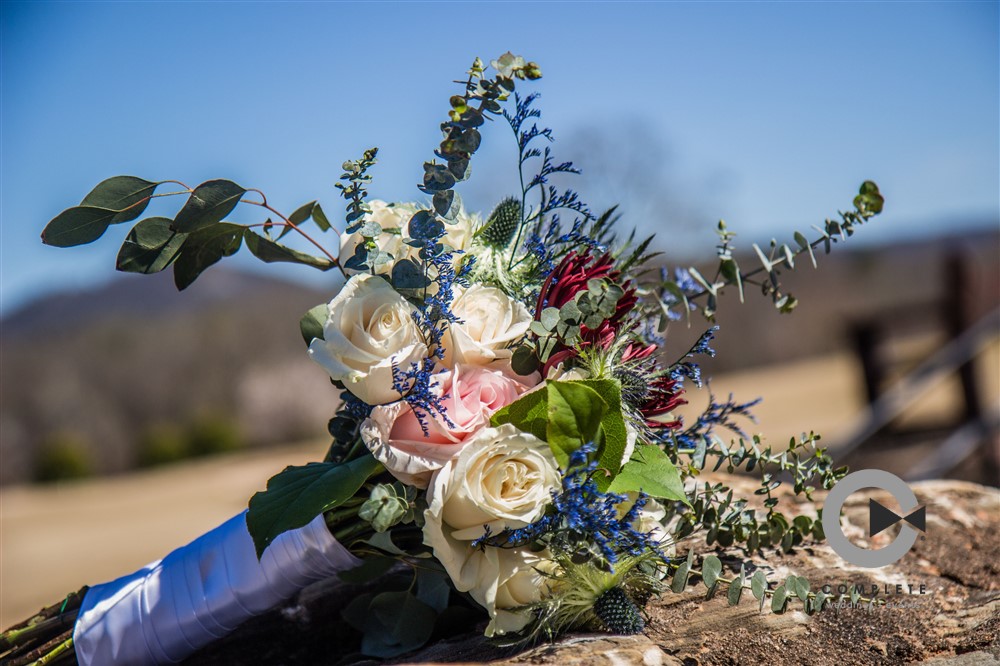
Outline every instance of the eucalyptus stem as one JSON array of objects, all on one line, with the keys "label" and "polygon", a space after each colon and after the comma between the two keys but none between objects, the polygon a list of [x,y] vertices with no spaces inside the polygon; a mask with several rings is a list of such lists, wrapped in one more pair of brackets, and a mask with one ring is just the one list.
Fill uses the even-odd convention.
[{"label": "eucalyptus stem", "polygon": [[72,636],[58,645],[55,649],[38,659],[33,666],[40,666],[51,665],[57,662],[62,657],[71,653],[73,649],[74,643]]}]

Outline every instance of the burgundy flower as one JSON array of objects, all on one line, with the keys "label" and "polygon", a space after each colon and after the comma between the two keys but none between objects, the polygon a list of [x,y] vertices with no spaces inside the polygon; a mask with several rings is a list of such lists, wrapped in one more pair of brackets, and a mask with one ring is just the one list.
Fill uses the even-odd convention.
[{"label": "burgundy flower", "polygon": [[661,429],[673,429],[681,426],[681,420],[664,421],[657,418],[672,411],[679,406],[688,403],[681,396],[684,391],[677,386],[677,381],[671,379],[667,376],[663,376],[654,380],[651,385],[649,396],[639,409],[647,427]]},{"label": "burgundy flower", "polygon": [[[572,300],[580,292],[586,290],[588,281],[592,279],[606,279],[617,284],[621,275],[619,271],[613,270],[613,259],[608,253],[596,258],[588,251],[581,254],[570,252],[548,277],[541,287],[536,308],[536,319],[540,319],[542,311],[548,307],[560,308]],[[581,338],[578,344],[579,348],[597,345],[603,348],[609,347],[618,333],[627,314],[634,308],[637,301],[636,289],[630,281],[621,285],[625,293],[617,302],[614,314],[594,329],[581,325]],[[578,353],[576,349],[559,346],[550,356],[544,367],[543,372]]]}]

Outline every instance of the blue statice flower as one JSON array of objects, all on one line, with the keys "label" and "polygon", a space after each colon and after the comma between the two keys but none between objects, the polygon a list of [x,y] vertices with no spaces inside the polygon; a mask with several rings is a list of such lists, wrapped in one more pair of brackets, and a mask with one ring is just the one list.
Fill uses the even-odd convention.
[{"label": "blue statice flower", "polygon": [[423,333],[426,344],[432,351],[428,357],[405,368],[393,366],[393,387],[411,407],[425,436],[428,432],[427,415],[437,414],[449,425],[453,425],[446,414],[446,410],[436,389],[438,385],[434,378],[438,363],[443,359],[444,350],[442,339],[449,326],[461,320],[451,310],[456,285],[468,287],[468,276],[474,264],[474,258],[470,257],[456,272],[454,258],[463,251],[446,249],[439,241],[446,233],[442,225],[440,233],[424,240],[420,255],[425,263],[425,275],[435,288],[425,290],[423,301],[413,314],[414,320]]},{"label": "blue statice flower", "polygon": [[633,526],[648,501],[648,497],[641,493],[625,515],[620,514],[619,505],[629,499],[625,495],[601,492],[593,478],[599,463],[588,459],[597,449],[593,444],[586,444],[570,454],[561,490],[553,492],[551,508],[542,518],[522,528],[505,530],[494,535],[486,525],[484,535],[472,543],[473,547],[484,548],[488,546],[507,548],[524,547],[548,535],[553,535],[552,540],[570,548],[583,542],[595,545],[609,565],[614,565],[623,554],[634,557],[652,553],[662,556],[658,543],[647,534],[637,531]]},{"label": "blue statice flower", "polygon": [[753,408],[761,402],[763,398],[759,398],[746,402],[737,402],[731,393],[725,402],[716,402],[714,395],[710,394],[708,406],[693,424],[681,432],[677,432],[673,436],[682,447],[694,447],[700,439],[706,439],[713,434],[716,428],[724,428],[743,438],[748,438],[747,434],[736,419],[743,418],[756,423],[756,418],[752,412]]},{"label": "blue statice flower", "polygon": [[714,358],[716,352],[710,345],[720,327],[714,326],[704,332],[690,349],[679,359],[670,366],[669,373],[672,379],[682,384],[685,379],[689,379],[700,389],[703,385],[700,366],[694,360],[688,360],[700,355],[705,355]]}]

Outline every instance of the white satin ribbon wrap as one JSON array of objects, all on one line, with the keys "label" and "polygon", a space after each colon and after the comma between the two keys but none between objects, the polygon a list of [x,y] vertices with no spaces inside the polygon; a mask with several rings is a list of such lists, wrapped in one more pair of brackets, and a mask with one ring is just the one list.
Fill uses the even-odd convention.
[{"label": "white satin ribbon wrap", "polygon": [[75,650],[80,666],[119,664],[139,665],[177,663],[212,641],[228,634],[247,619],[268,611],[310,584],[360,564],[329,532],[321,515],[303,528],[284,533],[275,539],[258,562],[252,540],[246,528],[244,512],[181,548],[127,576],[90,588],[85,595],[74,631]]}]

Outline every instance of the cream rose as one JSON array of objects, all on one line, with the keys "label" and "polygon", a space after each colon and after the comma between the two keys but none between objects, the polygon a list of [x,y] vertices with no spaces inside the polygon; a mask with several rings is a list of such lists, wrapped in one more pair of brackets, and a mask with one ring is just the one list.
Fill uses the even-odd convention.
[{"label": "cream rose", "polygon": [[452,304],[452,312],[462,321],[451,325],[445,336],[445,364],[451,366],[461,363],[475,365],[508,365],[512,354],[511,345],[521,340],[528,331],[532,317],[524,305],[508,296],[500,289],[476,284],[466,289],[456,289],[456,296]]},{"label": "cream rose", "polygon": [[340,381],[358,398],[371,405],[379,405],[399,400],[401,396],[393,387],[393,365],[406,369],[427,356],[428,350],[412,317],[415,308],[389,285],[381,276],[357,275],[350,278],[341,291],[328,305],[328,316],[324,326],[324,339],[314,339],[308,348],[311,358],[324,367],[333,379]]},{"label": "cream rose", "polygon": [[400,481],[421,488],[426,488],[433,472],[441,467],[461,450],[467,439],[487,425],[493,413],[516,399],[530,387],[495,370],[481,367],[458,365],[453,370],[436,374],[436,393],[442,397],[445,415],[428,414],[423,417],[428,430],[424,433],[417,417],[409,405],[401,402],[376,407],[361,427],[362,439],[376,458]]},{"label": "cream rose", "polygon": [[546,443],[508,424],[497,428],[484,428],[468,441],[459,454],[433,474],[427,493],[428,508],[425,512],[424,542],[431,547],[459,591],[466,591],[489,612],[491,619],[487,634],[516,631],[526,626],[530,616],[510,610],[540,599],[546,588],[542,577],[535,569],[540,567],[539,556],[524,549],[472,548],[471,543],[483,535],[486,526],[495,534],[507,529],[524,527],[542,516],[554,490],[561,484],[555,459]]}]

